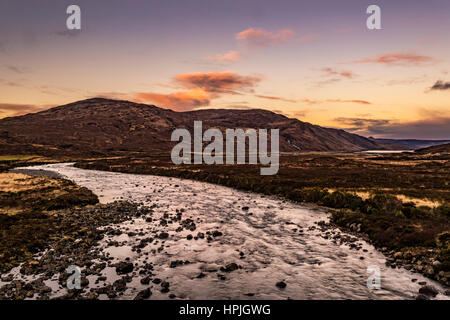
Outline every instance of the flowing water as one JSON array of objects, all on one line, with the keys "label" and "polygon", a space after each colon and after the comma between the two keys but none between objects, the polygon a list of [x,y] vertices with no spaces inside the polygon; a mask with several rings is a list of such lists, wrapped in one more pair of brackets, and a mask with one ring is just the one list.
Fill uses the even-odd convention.
[{"label": "flowing water", "polygon": [[[52,164],[27,168],[55,172],[96,193],[103,204],[117,200],[127,200],[154,207],[153,221],[147,223],[142,217],[121,223],[118,228],[127,231],[118,236],[106,236],[98,245],[117,261],[122,261],[127,257],[139,265],[151,262],[158,277],[170,282],[170,290],[177,298],[192,299],[408,299],[416,297],[420,286],[418,282],[424,281],[443,291],[437,283],[402,268],[393,269],[385,265],[386,258],[371,245],[359,238],[351,244],[333,240],[333,236],[350,236],[337,229],[323,230],[316,223],[320,221],[328,221],[329,215],[324,209],[296,204],[273,198],[206,183],[167,177],[118,173],[78,169],[69,164]],[[177,224],[169,224],[163,228],[158,219],[166,214],[175,214],[176,209],[184,209],[183,219],[189,218],[196,222],[196,230],[176,232]],[[170,234],[167,240],[153,243],[138,253],[130,249],[147,235],[162,230]],[[367,288],[369,266],[377,266],[381,272],[381,290]],[[130,299],[146,286],[139,283],[140,276],[136,275],[121,298]],[[211,232],[219,230],[223,235],[209,242],[204,239],[186,239],[187,234],[196,236],[198,232]],[[102,271],[110,283],[119,278],[111,266]],[[152,299],[167,299],[167,295],[156,289],[157,285],[150,283],[153,287]],[[237,263],[241,268],[231,272],[224,272],[219,269],[230,263]],[[170,263],[176,260],[191,262],[170,269]],[[118,241],[122,245],[117,247],[106,245],[109,240]],[[274,284],[282,280],[288,285],[283,290]],[[162,245],[164,249],[159,252],[155,249]],[[438,299],[448,298],[439,293]],[[135,230],[136,235],[128,233]],[[201,273],[205,277],[197,277]]]}]

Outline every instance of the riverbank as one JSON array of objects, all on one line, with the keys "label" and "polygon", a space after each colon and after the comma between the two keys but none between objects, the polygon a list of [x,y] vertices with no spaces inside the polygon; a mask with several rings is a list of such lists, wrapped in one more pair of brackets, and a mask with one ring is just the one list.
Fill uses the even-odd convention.
[{"label": "riverbank", "polygon": [[5,272],[25,261],[29,261],[34,254],[49,247],[51,240],[59,239],[77,234],[79,226],[73,220],[68,221],[64,210],[91,206],[98,203],[98,198],[90,190],[76,185],[72,182],[64,179],[44,177],[33,177],[28,175],[15,173],[0,173],[0,272]]}]

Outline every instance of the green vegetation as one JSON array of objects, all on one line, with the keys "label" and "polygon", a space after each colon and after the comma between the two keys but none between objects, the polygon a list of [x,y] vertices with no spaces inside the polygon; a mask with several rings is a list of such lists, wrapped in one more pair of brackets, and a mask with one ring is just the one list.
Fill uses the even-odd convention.
[{"label": "green vegetation", "polygon": [[57,162],[57,160],[52,159],[38,155],[0,155],[0,172],[5,172],[15,167],[23,166],[36,165],[50,163]]},{"label": "green vegetation", "polygon": [[41,156],[33,155],[3,155],[1,156],[0,157],[0,161],[24,161],[34,159]]}]

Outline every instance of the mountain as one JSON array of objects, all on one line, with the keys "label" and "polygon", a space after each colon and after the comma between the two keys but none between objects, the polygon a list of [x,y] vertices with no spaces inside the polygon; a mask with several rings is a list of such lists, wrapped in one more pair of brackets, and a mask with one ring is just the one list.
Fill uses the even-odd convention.
[{"label": "mountain", "polygon": [[446,144],[438,145],[416,150],[415,152],[417,153],[424,154],[442,154],[447,153],[445,154],[450,154],[450,143],[448,143]]},{"label": "mountain", "polygon": [[280,129],[280,151],[287,152],[310,151],[358,151],[374,149],[387,149],[384,145],[361,136],[341,130],[322,127],[286,117],[282,115],[261,109],[241,110],[215,109],[180,112],[159,108],[155,106],[124,101],[99,98],[93,98],[64,105],[36,113],[15,117],[0,119],[0,153],[37,153],[47,155],[71,154],[92,155],[111,155],[136,152],[149,152],[156,153],[169,151],[176,142],[169,141],[172,131],[178,128],[188,128],[192,133],[194,120],[203,120],[203,131],[212,126],[223,130],[230,128]]},{"label": "mountain", "polygon": [[405,148],[415,149],[424,148],[432,146],[435,146],[447,143],[450,143],[450,140],[429,140],[407,139],[386,139],[369,137],[370,140],[386,145],[396,145]]}]

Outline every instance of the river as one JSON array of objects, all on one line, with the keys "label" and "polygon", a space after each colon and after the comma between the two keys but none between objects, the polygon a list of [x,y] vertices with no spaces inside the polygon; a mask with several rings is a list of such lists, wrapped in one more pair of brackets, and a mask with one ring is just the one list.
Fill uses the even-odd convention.
[{"label": "river", "polygon": [[[436,282],[402,268],[390,268],[385,265],[386,258],[371,245],[359,238],[351,244],[333,241],[334,236],[351,236],[337,229],[321,230],[316,222],[329,220],[329,215],[325,209],[288,202],[277,198],[264,196],[206,183],[175,178],[79,169],[68,163],[29,167],[25,169],[53,171],[93,191],[103,204],[117,200],[127,200],[154,207],[153,221],[148,222],[141,218],[121,223],[115,227],[127,231],[118,236],[108,236],[100,242],[99,248],[108,252],[115,262],[128,258],[138,265],[151,261],[158,277],[170,282],[170,292],[182,299],[411,299],[418,295],[419,282],[425,282],[443,290]],[[196,230],[176,232],[177,224],[160,225],[160,218],[167,214],[174,214],[177,209],[184,210],[183,219],[189,218],[196,222]],[[161,228],[170,235],[167,240],[146,247],[139,253],[130,249],[148,234]],[[381,289],[367,288],[368,270],[370,266],[379,267],[381,274]],[[130,299],[147,286],[140,283],[139,275],[135,275],[121,299]],[[187,235],[211,232],[219,230],[222,234],[210,242],[205,239],[187,239]],[[111,266],[102,271],[108,283],[120,278]],[[152,299],[168,299],[167,294],[156,289],[157,285],[152,283]],[[241,267],[233,272],[221,272],[220,268],[230,263],[235,263]],[[170,269],[170,263],[176,260],[191,262]],[[66,290],[53,284],[56,288],[54,296],[61,294]],[[287,286],[282,290],[274,284],[282,280]],[[121,245],[117,247],[107,245],[107,241],[118,241]],[[154,254],[150,251],[162,245],[164,249]],[[443,294],[438,294],[437,299],[447,299]]]}]

